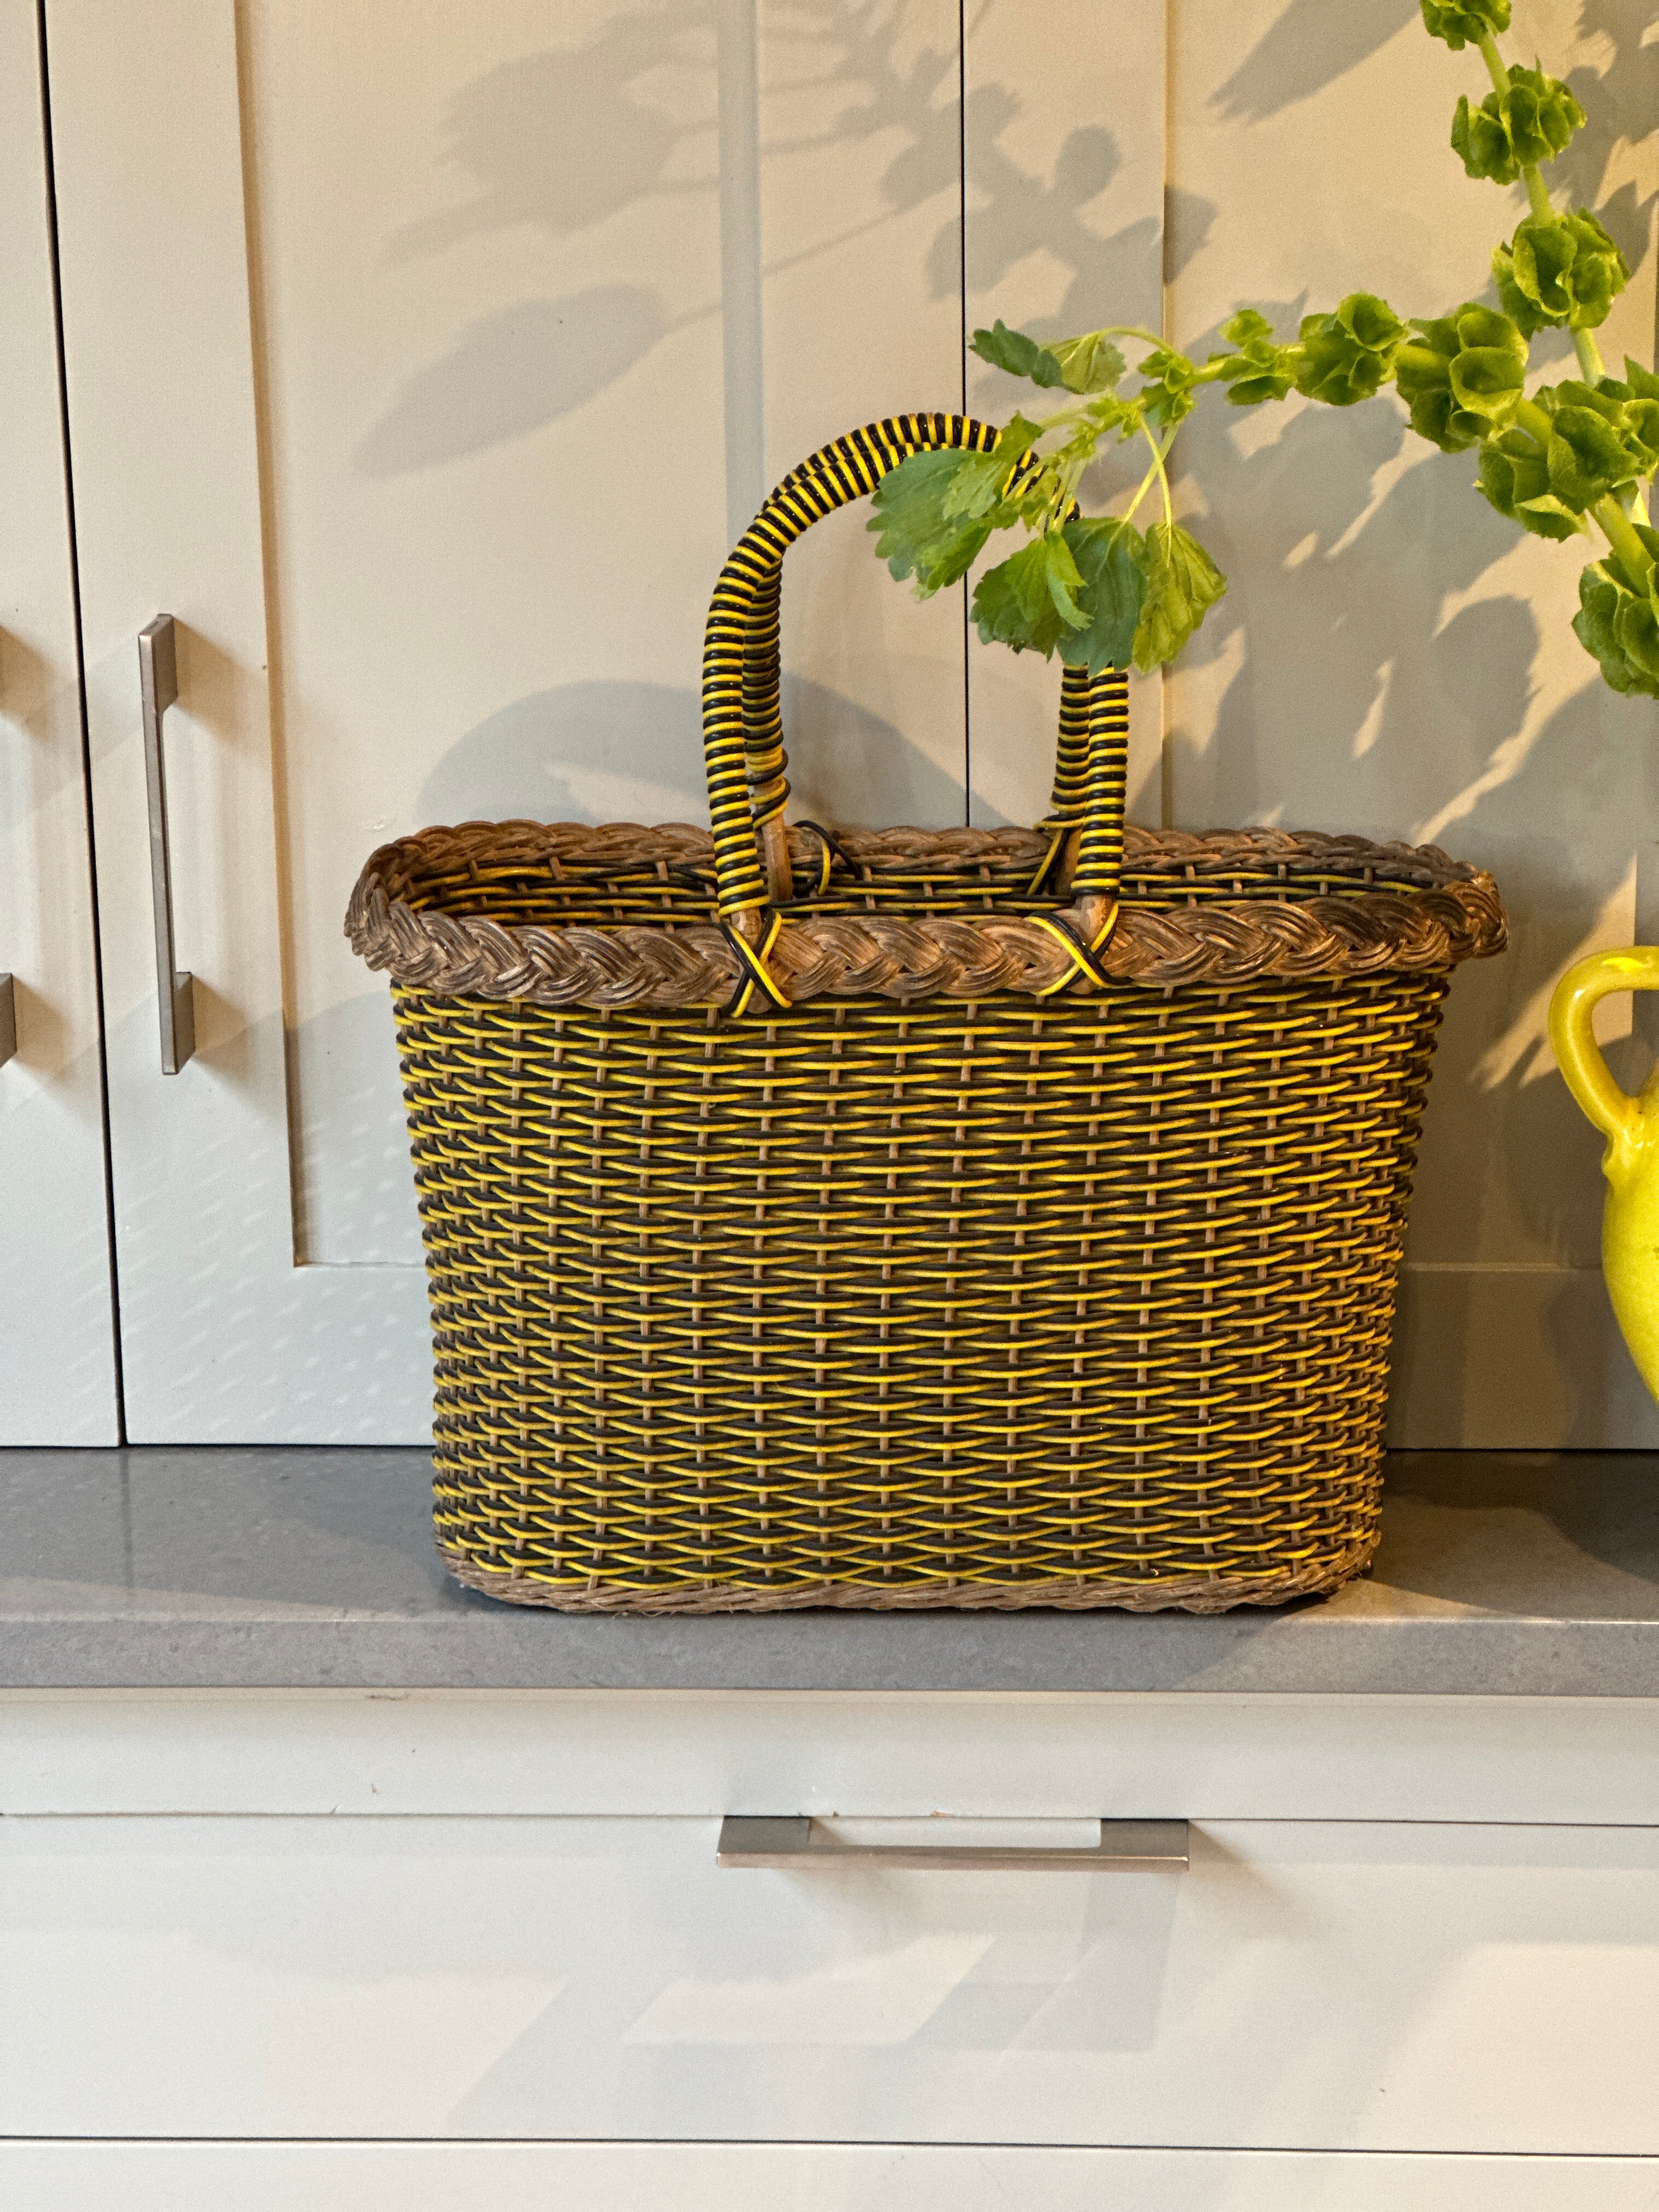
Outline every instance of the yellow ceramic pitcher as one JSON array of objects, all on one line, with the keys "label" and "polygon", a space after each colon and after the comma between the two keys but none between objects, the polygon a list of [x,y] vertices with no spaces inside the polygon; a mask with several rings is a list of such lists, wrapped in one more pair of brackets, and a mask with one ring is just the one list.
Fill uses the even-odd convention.
[{"label": "yellow ceramic pitcher", "polygon": [[1659,1399],[1659,1063],[1635,1098],[1620,1090],[1594,1039],[1591,1019],[1595,1002],[1609,994],[1659,988],[1659,947],[1640,946],[1595,954],[1572,967],[1553,994],[1549,1017],[1550,1036],[1559,1066],[1578,1105],[1607,1139],[1602,1166],[1608,1184],[1602,1235],[1603,1273],[1614,1312],[1639,1373],[1655,1397]]}]

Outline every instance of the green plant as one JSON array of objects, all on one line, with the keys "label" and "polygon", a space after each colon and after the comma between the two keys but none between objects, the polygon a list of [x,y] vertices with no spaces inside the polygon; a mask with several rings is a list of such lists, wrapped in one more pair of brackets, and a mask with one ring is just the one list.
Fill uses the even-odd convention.
[{"label": "green plant", "polygon": [[[1529,211],[1492,258],[1498,307],[1468,301],[1440,317],[1403,319],[1380,297],[1358,291],[1331,313],[1304,316],[1295,340],[1280,344],[1266,317],[1247,307],[1221,327],[1226,347],[1200,362],[1143,327],[1112,325],[1046,344],[999,323],[971,341],[977,356],[1064,399],[1054,412],[1015,415],[990,454],[939,451],[913,457],[886,478],[874,495],[878,554],[923,598],[963,577],[996,531],[1023,530],[1021,548],[979,575],[971,607],[981,638],[1085,665],[1161,666],[1181,650],[1226,587],[1220,568],[1175,516],[1167,465],[1176,433],[1206,386],[1218,386],[1239,407],[1282,400],[1291,390],[1329,405],[1353,405],[1394,385],[1417,433],[1448,453],[1476,452],[1477,488],[1499,514],[1543,538],[1603,538],[1606,549],[1583,570],[1575,630],[1613,690],[1659,696],[1659,536],[1650,527],[1644,487],[1659,465],[1659,377],[1627,360],[1623,380],[1607,375],[1594,335],[1630,276],[1620,251],[1592,212],[1553,207],[1541,173],[1585,123],[1584,111],[1565,82],[1504,61],[1496,36],[1510,27],[1510,0],[1420,0],[1425,29],[1453,50],[1478,49],[1492,85],[1478,105],[1459,99],[1450,139],[1469,176],[1526,187]],[[1122,515],[1087,519],[1076,509],[1079,483],[1102,447],[1137,439],[1151,453],[1145,476]],[[1546,328],[1571,332],[1580,375],[1528,389],[1531,343]],[[1134,520],[1156,487],[1163,515],[1143,532]],[[1145,347],[1132,390],[1121,342]]]}]

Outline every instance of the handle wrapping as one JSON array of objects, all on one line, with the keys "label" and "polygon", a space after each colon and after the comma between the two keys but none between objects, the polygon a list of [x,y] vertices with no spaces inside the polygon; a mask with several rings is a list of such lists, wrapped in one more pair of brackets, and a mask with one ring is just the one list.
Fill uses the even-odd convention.
[{"label": "handle wrapping", "polygon": [[[779,621],[785,552],[817,521],[871,492],[910,454],[948,449],[988,454],[1000,437],[998,429],[963,415],[895,416],[837,438],[783,478],[720,570],[703,643],[703,736],[721,920],[742,921],[791,893],[783,838],[767,835],[781,821],[790,795],[779,690]],[[1062,691],[1050,828],[1080,832],[1075,890],[1080,899],[1114,900],[1124,843],[1124,783],[1128,761],[1128,676],[1118,667],[1092,678],[1082,668],[1066,668]]]},{"label": "handle wrapping", "polygon": [[[993,451],[1001,433],[969,417],[934,413],[890,417],[833,441],[783,479],[730,556],[715,587],[706,633],[702,698],[704,742],[721,921],[729,925],[754,983],[764,980],[764,952],[754,957],[755,941],[766,932],[763,910],[793,894],[782,820],[789,793],[780,697],[781,568],[788,549],[816,520],[872,492],[900,462],[922,450]],[[1095,676],[1068,665],[1064,671],[1053,808],[1047,827],[1057,833],[1038,883],[1060,849],[1075,839],[1074,901],[1063,934],[1075,952],[1077,970],[1099,981],[1091,956],[1111,933],[1121,869],[1127,740],[1127,672],[1112,668]]]}]

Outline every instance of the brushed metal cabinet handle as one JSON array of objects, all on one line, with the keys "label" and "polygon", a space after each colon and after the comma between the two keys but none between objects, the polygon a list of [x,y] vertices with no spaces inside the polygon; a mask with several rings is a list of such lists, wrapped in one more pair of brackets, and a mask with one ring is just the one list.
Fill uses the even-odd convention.
[{"label": "brushed metal cabinet handle", "polygon": [[842,1843],[825,1834],[810,1816],[726,1816],[723,1819],[715,1855],[718,1868],[781,1869],[865,1865],[909,1869],[1036,1871],[1184,1871],[1189,1862],[1189,1824],[1184,1820],[1101,1820],[1099,1844],[1085,1847],[1002,1847],[859,1844]]},{"label": "brushed metal cabinet handle", "polygon": [[178,696],[174,619],[169,615],[158,615],[139,635],[138,641],[162,1073],[174,1076],[191,1057],[195,1048],[193,977],[176,968],[162,730],[162,716]]},{"label": "brushed metal cabinet handle", "polygon": [[0,974],[0,1066],[15,1055],[17,1049],[15,983],[13,975],[9,972]]}]

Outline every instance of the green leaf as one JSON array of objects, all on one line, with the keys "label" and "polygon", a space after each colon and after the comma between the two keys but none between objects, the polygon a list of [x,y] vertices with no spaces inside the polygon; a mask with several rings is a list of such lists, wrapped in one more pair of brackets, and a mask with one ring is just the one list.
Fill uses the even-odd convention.
[{"label": "green leaf", "polygon": [[1659,609],[1655,606],[1651,586],[1636,591],[1617,558],[1610,556],[1584,568],[1580,579],[1580,610],[1571,626],[1586,650],[1599,661],[1604,680],[1616,692],[1659,697]]},{"label": "green leaf", "polygon": [[1543,326],[1597,327],[1606,318],[1613,301],[1629,281],[1629,270],[1618,246],[1592,214],[1577,211],[1544,220],[1531,216],[1520,224],[1510,244],[1496,249],[1492,265],[1504,309],[1528,338]]},{"label": "green leaf", "polygon": [[1516,181],[1522,169],[1551,161],[1563,150],[1586,121],[1585,112],[1566,84],[1537,71],[1514,65],[1506,91],[1489,93],[1478,108],[1472,108],[1467,96],[1460,99],[1452,126],[1451,144],[1462,160],[1468,174],[1506,185]]},{"label": "green leaf", "polygon": [[1401,346],[1395,359],[1395,380],[1417,432],[1448,452],[1464,450],[1509,422],[1523,395],[1528,349],[1526,339],[1510,317],[1468,301],[1443,319],[1415,320],[1410,327],[1418,336]]},{"label": "green leaf", "polygon": [[1450,145],[1462,159],[1467,175],[1507,184],[1515,181],[1518,173],[1509,137],[1496,108],[1495,96],[1474,108],[1466,94],[1459,98],[1450,135]]},{"label": "green leaf", "polygon": [[1095,331],[1073,339],[1059,342],[1046,349],[1060,368],[1060,381],[1066,390],[1079,395],[1113,391],[1126,370],[1125,356],[1103,331]]},{"label": "green leaf", "polygon": [[1063,623],[1049,588],[1047,540],[1039,537],[980,577],[974,593],[972,611],[981,641],[1007,643],[1014,651],[1035,650],[1049,658],[1060,637]]},{"label": "green leaf", "polygon": [[1547,460],[1533,440],[1523,432],[1513,429],[1498,433],[1480,452],[1478,489],[1497,511],[1534,534],[1558,540],[1585,532],[1588,526],[1550,491]]},{"label": "green leaf", "polygon": [[[1594,386],[1581,381],[1569,380],[1554,387],[1541,388],[1534,398],[1552,415],[1565,406],[1585,408],[1596,414],[1616,432],[1627,459],[1632,477],[1650,477],[1659,465],[1659,379],[1638,368],[1636,373],[1650,389],[1638,393],[1630,383],[1603,374]],[[1627,361],[1627,369],[1637,367]]]},{"label": "green leaf", "polygon": [[974,332],[969,349],[982,360],[1014,375],[1027,376],[1040,349],[1036,343],[1022,333],[1010,330],[999,317],[993,329],[980,328]]},{"label": "green leaf", "polygon": [[1120,441],[1129,439],[1135,434],[1144,418],[1144,411],[1138,399],[1127,399],[1110,393],[1092,400],[1085,410],[1085,416],[1099,434],[1115,428],[1120,433]]},{"label": "green leaf", "polygon": [[1057,642],[1060,659],[1070,665],[1085,666],[1091,674],[1129,665],[1145,594],[1144,542],[1131,523],[1110,519],[1079,520],[1065,526],[1064,535],[1083,580],[1076,601],[1088,619],[1088,628],[1062,634]]},{"label": "green leaf", "polygon": [[1468,44],[1478,45],[1482,36],[1508,30],[1510,20],[1510,0],[1421,0],[1423,21],[1430,34],[1443,40],[1455,52]]},{"label": "green leaf", "polygon": [[965,454],[955,471],[940,507],[945,523],[988,520],[992,527],[1015,519],[1014,511],[1001,518],[994,512],[1000,506],[1018,465],[1040,435],[1036,426],[1018,413],[1000,434],[992,452]]},{"label": "green leaf", "polygon": [[1079,609],[1075,595],[1083,586],[1083,577],[1061,529],[1048,532],[1043,540],[1047,567],[1047,580],[1049,595],[1064,623],[1073,631],[1087,629],[1090,617]]},{"label": "green leaf", "polygon": [[872,497],[875,514],[866,526],[878,536],[877,551],[897,580],[915,575],[916,597],[926,599],[966,574],[989,537],[992,526],[988,520],[966,521],[945,516],[945,506],[960,477],[974,473],[971,464],[994,458],[952,449],[920,453],[908,458],[882,480]]},{"label": "green leaf", "polygon": [[1196,365],[1185,355],[1168,346],[1158,346],[1139,363],[1139,373],[1146,381],[1138,396],[1148,423],[1168,428],[1179,423],[1190,412],[1194,402],[1194,386],[1197,373]]},{"label": "green leaf", "polygon": [[1659,375],[1644,368],[1627,356],[1625,363],[1626,384],[1634,396],[1645,399],[1659,398]]},{"label": "green leaf", "polygon": [[1132,648],[1134,665],[1144,672],[1165,664],[1177,654],[1198,628],[1209,607],[1224,594],[1226,580],[1199,543],[1177,525],[1160,521],[1146,533],[1144,555],[1145,598]]},{"label": "green leaf", "polygon": [[1626,447],[1636,465],[1636,473],[1640,477],[1650,476],[1659,465],[1659,398],[1633,398],[1624,406],[1621,428]]},{"label": "green leaf", "polygon": [[981,359],[1013,374],[1024,377],[1043,387],[1057,386],[1062,380],[1060,365],[1054,354],[1024,333],[1010,330],[999,318],[992,330],[979,329],[973,335],[970,349]]},{"label": "green leaf", "polygon": [[[1519,503],[1516,518],[1528,529],[1541,536],[1560,539],[1571,535],[1589,535],[1587,525],[1552,493],[1542,493]],[[1549,526],[1553,523],[1560,526]]]},{"label": "green leaf", "polygon": [[1295,368],[1295,387],[1304,395],[1336,405],[1347,405],[1372,397],[1393,371],[1396,354],[1407,335],[1407,326],[1378,296],[1358,292],[1346,297],[1333,313],[1304,317],[1300,327],[1300,358]]},{"label": "green leaf", "polygon": [[1282,399],[1294,386],[1301,358],[1299,348],[1278,346],[1273,341],[1271,323],[1256,310],[1246,308],[1222,325],[1220,335],[1238,349],[1232,356],[1216,352],[1210,356],[1210,363],[1223,362],[1220,379],[1227,386],[1230,404],[1249,405]]},{"label": "green leaf", "polygon": [[1237,312],[1230,320],[1221,325],[1220,335],[1233,346],[1241,349],[1257,341],[1273,339],[1273,326],[1269,320],[1255,308],[1246,308]]},{"label": "green leaf", "polygon": [[1559,405],[1553,415],[1547,451],[1549,487],[1573,513],[1580,513],[1620,485],[1634,480],[1638,470],[1616,426],[1589,405]]}]

